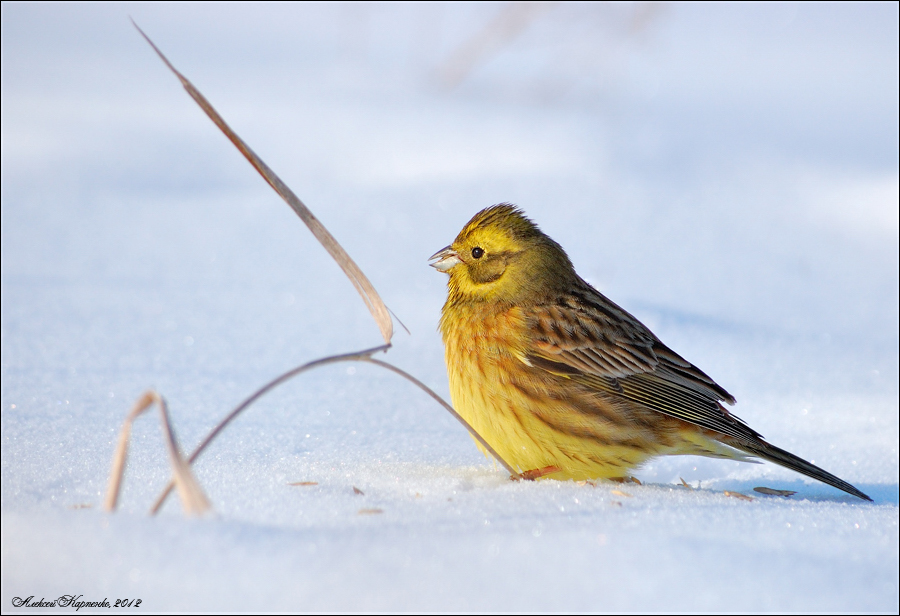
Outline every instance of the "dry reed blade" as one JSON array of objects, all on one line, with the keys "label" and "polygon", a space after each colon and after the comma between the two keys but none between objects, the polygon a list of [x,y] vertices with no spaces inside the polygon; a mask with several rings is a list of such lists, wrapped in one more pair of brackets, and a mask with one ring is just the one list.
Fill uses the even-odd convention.
[{"label": "dry reed blade", "polygon": [[192,473],[190,467],[181,454],[169,417],[166,402],[157,392],[151,390],[144,393],[136,402],[127,416],[121,430],[117,447],[113,459],[107,492],[103,506],[106,511],[114,511],[116,508],[126,465],[128,448],[132,426],[135,420],[155,403],[159,406],[163,433],[173,471],[173,484],[178,490],[186,515],[201,514],[210,509],[210,504]]},{"label": "dry reed blade", "polygon": [[[209,102],[185,76],[179,72],[140,27],[132,20],[133,25],[166,65],[176,76],[191,97],[269,184],[296,213],[346,274],[362,298],[376,322],[385,341],[385,345],[359,352],[327,357],[307,363],[278,377],[261,388],[243,402],[223,419],[194,451],[186,461],[182,460],[185,467],[189,466],[221,431],[237,416],[260,397],[278,385],[311,368],[343,361],[362,361],[379,365],[396,373],[411,381],[437,401],[454,416],[491,455],[516,479],[522,478],[449,404],[415,377],[396,367],[371,357],[374,353],[390,349],[393,330],[391,314],[369,280],[336,240],[304,204],[228,125]],[[185,481],[179,474],[178,464],[173,464],[176,470],[174,477],[159,497],[151,510],[152,515],[157,513],[174,487],[181,489]],[[115,493],[117,497],[121,471],[115,479],[111,479],[110,494],[115,480]],[[123,429],[123,433],[131,428],[129,423]],[[123,449],[121,464],[124,470],[124,453]],[[161,406],[165,415],[164,401]]]},{"label": "dry reed blade", "polygon": [[[354,361],[367,362],[387,369],[405,378],[427,393],[457,419],[468,431],[510,474],[515,479],[523,479],[483,438],[480,434],[445,401],[426,385],[402,369],[372,357],[376,352],[389,350],[390,344],[361,351],[325,357],[306,363],[283,374],[266,384],[242,402],[219,423],[196,448],[187,459],[188,464],[193,463],[219,433],[242,412],[262,396],[278,386],[306,371],[318,367],[339,362]],[[159,511],[174,487],[174,481],[170,481],[152,507],[150,512],[153,516]]]},{"label": "dry reed blade", "polygon": [[228,125],[209,102],[189,80],[181,74],[136,23],[132,20],[134,26],[166,65],[178,78],[186,91],[203,110],[213,122],[229,139],[268,183],[296,213],[346,274],[362,298],[377,324],[386,344],[390,344],[393,333],[393,327],[389,311],[372,284],[338,242],[297,196],[291,190],[252,150]]},{"label": "dry reed blade", "polygon": [[439,70],[439,75],[445,86],[450,89],[455,88],[480,64],[484,63],[521,34],[546,10],[553,7],[558,2],[529,2],[520,1],[507,3],[493,19],[482,29],[454,51]]}]

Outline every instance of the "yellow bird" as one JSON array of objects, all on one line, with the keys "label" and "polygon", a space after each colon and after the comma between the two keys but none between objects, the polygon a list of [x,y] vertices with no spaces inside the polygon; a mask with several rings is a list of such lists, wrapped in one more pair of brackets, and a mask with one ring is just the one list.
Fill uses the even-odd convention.
[{"label": "yellow bird", "polygon": [[872,500],[854,486],[790,453],[772,445],[721,404],[734,404],[734,398],[710,377],[662,343],[645,325],[579,278],[563,248],[546,235],[515,206],[503,203],[480,211],[466,224],[453,243],[431,257],[433,267],[449,274],[448,295],[440,320],[453,406],[508,464],[532,477],[545,476],[558,479],[622,478],[653,456],[686,454],[751,461],[755,456],[774,462],[861,498]]}]

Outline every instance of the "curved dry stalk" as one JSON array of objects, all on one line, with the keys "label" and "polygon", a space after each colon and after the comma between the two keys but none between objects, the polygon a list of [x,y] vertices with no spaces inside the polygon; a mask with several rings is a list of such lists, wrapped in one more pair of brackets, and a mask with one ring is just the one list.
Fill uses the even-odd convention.
[{"label": "curved dry stalk", "polygon": [[144,393],[135,404],[127,416],[121,430],[117,447],[114,454],[109,483],[103,507],[110,512],[116,509],[126,463],[132,425],[138,417],[155,403],[159,406],[163,432],[173,471],[173,485],[177,487],[186,514],[201,514],[210,509],[210,504],[192,473],[189,464],[184,459],[177,444],[176,438],[169,419],[166,401],[156,392],[151,390]]},{"label": "curved dry stalk", "polygon": [[[327,357],[307,363],[274,379],[241,403],[216,426],[185,462],[182,458],[181,463],[188,467],[220,432],[238,415],[260,397],[278,385],[311,368],[343,361],[363,361],[382,366],[408,379],[445,407],[496,460],[516,479],[522,478],[449,404],[419,380],[399,368],[372,358],[373,353],[389,349],[393,331],[391,314],[369,280],[332,235],[292,191],[229,126],[209,102],[185,76],[181,74],[132,19],[134,26],[166,65],[177,77],[190,96],[269,184],[296,213],[346,274],[366,304],[381,332],[385,345],[359,352]],[[111,478],[109,497],[114,508],[124,467],[124,448],[119,461],[119,451],[114,461],[115,479]],[[157,513],[174,487],[182,489],[178,466],[173,462],[175,475],[151,509],[152,514]],[[164,401],[154,392],[147,392],[157,396],[143,407],[159,399],[163,413],[167,418]],[[130,429],[131,415],[122,431],[127,444],[127,433]],[[169,426],[170,440],[175,440]]]},{"label": "curved dry stalk", "polygon": [[[384,345],[362,351],[325,357],[306,363],[283,374],[266,384],[242,402],[219,422],[187,459],[188,464],[193,463],[219,433],[242,412],[258,399],[279,385],[310,369],[338,362],[357,361],[370,363],[387,369],[405,378],[427,393],[463,425],[476,441],[508,471],[513,479],[523,478],[483,439],[479,433],[442,398],[426,385],[402,369],[372,357],[376,352],[389,350],[390,345]],[[157,499],[150,511],[151,515],[156,515],[176,484],[173,478]]]},{"label": "curved dry stalk", "polygon": [[472,426],[445,401],[437,394],[422,382],[403,370],[395,366],[369,356],[359,361],[365,361],[385,368],[402,376],[419,387],[439,403],[455,418],[463,425],[474,439],[493,457],[508,471],[513,479],[520,479],[524,477],[515,471]]},{"label": "curved dry stalk", "polygon": [[132,19],[132,23],[165,64],[178,78],[186,91],[216,125],[247,159],[266,181],[296,213],[346,274],[362,298],[377,324],[386,344],[390,344],[393,333],[393,327],[389,311],[372,284],[357,265],[330,233],[299,198],[290,189],[229,126],[209,102],[190,81],[179,72],[152,41]]}]

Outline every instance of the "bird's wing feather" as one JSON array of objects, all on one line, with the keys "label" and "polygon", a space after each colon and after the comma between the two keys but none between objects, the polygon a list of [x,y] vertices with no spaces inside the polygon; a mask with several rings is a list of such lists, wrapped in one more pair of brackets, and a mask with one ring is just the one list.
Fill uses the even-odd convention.
[{"label": "bird's wing feather", "polygon": [[660,342],[642,323],[594,290],[589,289],[563,302],[540,304],[526,311],[530,328],[530,347],[525,355],[532,365],[552,373],[560,374],[615,395],[622,396],[649,408],[684,421],[740,439],[758,440],[762,437],[722,406],[721,401],[733,403],[735,399],[707,375]]},{"label": "bird's wing feather", "polygon": [[616,378],[654,371],[660,362],[652,349],[656,339],[647,329],[638,323],[639,327],[628,327],[624,319],[628,314],[602,305],[582,307],[579,301],[578,305],[564,304],[543,304],[526,311],[531,329],[533,352],[548,359],[562,362],[590,374]]}]

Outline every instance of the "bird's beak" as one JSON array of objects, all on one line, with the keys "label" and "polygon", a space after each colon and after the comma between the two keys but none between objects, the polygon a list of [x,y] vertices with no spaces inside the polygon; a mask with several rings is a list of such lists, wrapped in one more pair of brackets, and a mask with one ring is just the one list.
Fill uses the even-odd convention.
[{"label": "bird's beak", "polygon": [[450,245],[433,254],[429,259],[429,261],[435,261],[429,264],[439,271],[446,272],[456,265],[462,262],[459,256],[452,248]]}]

